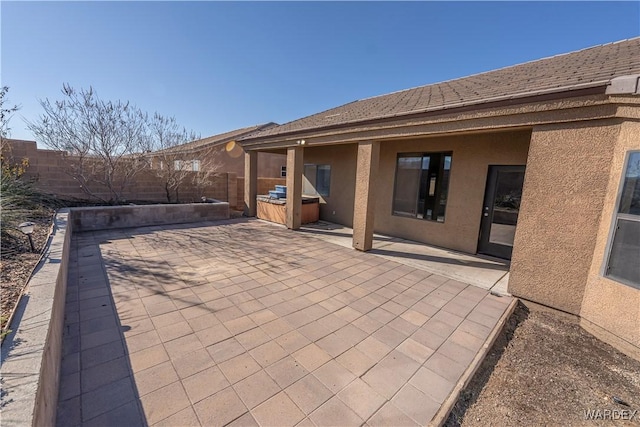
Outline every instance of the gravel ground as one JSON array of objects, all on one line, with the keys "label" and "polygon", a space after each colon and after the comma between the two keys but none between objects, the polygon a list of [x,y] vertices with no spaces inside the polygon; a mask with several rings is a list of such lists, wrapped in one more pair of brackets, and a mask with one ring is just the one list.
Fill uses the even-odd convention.
[{"label": "gravel ground", "polygon": [[[575,426],[618,425],[640,425],[640,362],[624,355],[591,335],[581,328],[573,317],[533,305],[526,306],[521,303],[469,385],[462,393],[445,426],[494,426],[519,425],[528,426],[551,425]],[[604,419],[609,409],[609,416],[630,417],[637,410],[632,420],[588,419],[584,411],[598,411]],[[628,405],[614,402],[614,396]]]},{"label": "gravel ground", "polygon": [[9,231],[14,238],[9,241],[3,241],[1,250],[0,265],[0,307],[2,315],[2,329],[4,330],[6,321],[12,312],[15,305],[40,257],[41,252],[44,248],[50,232],[54,212],[50,210],[35,213],[28,220],[35,223],[34,230],[32,235],[36,252],[32,252],[27,237],[18,231]]}]

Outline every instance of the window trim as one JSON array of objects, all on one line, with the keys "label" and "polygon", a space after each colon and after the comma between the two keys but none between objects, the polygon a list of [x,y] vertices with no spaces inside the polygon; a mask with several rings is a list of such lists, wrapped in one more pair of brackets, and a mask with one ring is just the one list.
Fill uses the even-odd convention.
[{"label": "window trim", "polygon": [[[303,194],[308,196],[317,197],[329,198],[331,194],[331,186],[332,178],[331,180],[332,172],[332,163],[305,163],[303,166],[303,180],[306,176],[306,167],[313,167],[315,170],[315,178],[313,186],[314,193],[304,193],[304,182],[303,185]],[[321,166],[328,167],[329,173],[329,183],[326,194],[323,194],[318,191],[318,172]]]},{"label": "window trim", "polygon": [[[412,215],[395,212],[396,188],[398,169],[398,160],[402,157],[423,157],[435,154],[441,155],[444,161],[445,156],[450,156],[451,158],[449,173],[449,181],[447,189],[447,199],[449,198],[449,194],[453,165],[453,150],[444,150],[442,151],[403,152],[397,152],[396,155],[392,197],[390,209],[390,215],[394,217],[419,220],[435,224],[444,224],[446,221],[446,204],[445,207],[445,214],[442,221],[435,220],[427,218],[421,218],[417,217],[420,192],[420,185],[418,185],[416,196],[416,215]],[[444,166],[439,172],[438,177],[441,178],[444,174]],[[441,192],[441,188],[436,188],[436,193],[439,199]]]},{"label": "window trim", "polygon": [[[327,163],[323,164],[316,164],[316,191],[318,195],[324,198],[330,197],[331,193],[331,174],[332,176],[331,169],[331,164]],[[319,173],[321,169],[321,167],[325,167],[328,168],[329,180],[328,186],[326,190],[326,194],[324,194],[319,191],[318,192]]]},{"label": "window trim", "polygon": [[619,213],[620,205],[624,188],[628,167],[633,153],[640,153],[640,150],[632,149],[625,152],[625,157],[619,178],[616,199],[613,207],[612,216],[605,247],[604,258],[600,271],[600,276],[612,281],[629,286],[636,289],[640,289],[640,284],[631,282],[625,279],[616,277],[609,276],[607,271],[610,263],[611,253],[619,219],[634,221],[640,221],[640,216],[638,215]]},{"label": "window trim", "polygon": [[[425,153],[414,152],[410,152],[402,153],[396,153],[395,166],[393,186],[393,191],[390,209],[391,216],[402,217],[400,218],[420,219],[416,217],[418,216],[399,213],[395,213],[395,207],[396,193],[397,187],[396,185],[398,177],[398,162],[401,157],[423,157]],[[416,214],[418,208],[419,188],[419,184],[416,196],[416,202],[415,206]]]}]

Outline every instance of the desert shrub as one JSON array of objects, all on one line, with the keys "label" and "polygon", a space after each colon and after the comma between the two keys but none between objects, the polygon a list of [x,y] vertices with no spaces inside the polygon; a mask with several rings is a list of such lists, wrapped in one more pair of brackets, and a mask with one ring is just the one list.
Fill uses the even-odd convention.
[{"label": "desert shrub", "polygon": [[32,180],[25,179],[23,175],[28,165],[28,161],[24,159],[14,165],[3,157],[0,178],[0,231],[3,248],[10,241],[16,241],[16,233],[18,224],[41,214],[42,209],[56,208],[58,204],[55,198],[39,191]]}]

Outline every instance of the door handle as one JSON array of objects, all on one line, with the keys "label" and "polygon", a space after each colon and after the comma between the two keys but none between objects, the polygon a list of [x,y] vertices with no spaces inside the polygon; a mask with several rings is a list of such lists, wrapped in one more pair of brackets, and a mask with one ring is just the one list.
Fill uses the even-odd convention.
[{"label": "door handle", "polygon": [[483,215],[484,217],[488,217],[489,215],[489,214],[485,212]]}]

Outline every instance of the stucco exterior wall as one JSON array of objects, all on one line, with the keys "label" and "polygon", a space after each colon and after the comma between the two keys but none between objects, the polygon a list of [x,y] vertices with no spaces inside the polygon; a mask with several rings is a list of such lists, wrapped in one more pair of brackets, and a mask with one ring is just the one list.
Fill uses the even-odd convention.
[{"label": "stucco exterior wall", "polygon": [[357,155],[357,144],[311,147],[303,149],[304,164],[327,164],[331,166],[330,193],[327,197],[320,196],[320,219],[344,225],[349,227],[353,227],[353,212],[355,192],[356,167]]},{"label": "stucco exterior wall", "polygon": [[581,311],[582,325],[596,336],[615,345],[620,349],[640,360],[640,289],[616,282],[603,276],[607,255],[607,244],[612,232],[614,215],[617,209],[616,203],[620,188],[626,154],[631,150],[640,150],[640,123],[627,121],[622,124],[612,157],[608,179],[603,179],[607,185],[601,218],[598,228],[592,260],[588,274]]},{"label": "stucco exterior wall", "polygon": [[[387,234],[469,253],[475,253],[477,248],[483,202],[489,165],[523,165],[527,163],[530,131],[517,131],[428,138],[382,142],[376,188],[375,232]],[[396,161],[398,153],[427,153],[430,152],[452,152],[452,164],[444,223],[392,215]]]},{"label": "stucco exterior wall", "polygon": [[[205,147],[198,149],[194,149],[182,154],[177,154],[175,158],[183,160],[200,160],[202,168],[210,167],[221,173],[234,173],[240,177],[244,177],[244,151],[238,144],[220,144],[213,147]],[[281,170],[282,166],[286,166],[286,156],[282,154],[262,152],[258,154],[258,177],[277,178],[281,177]],[[167,158],[171,159],[173,158],[170,154]]]},{"label": "stucco exterior wall", "polygon": [[602,210],[609,184],[608,178],[614,149],[618,140],[619,124],[614,120],[605,120],[533,127],[524,185],[523,196],[512,256],[509,290],[513,295],[527,299],[578,315],[581,307],[588,275],[591,266]]},{"label": "stucco exterior wall", "polygon": [[[267,178],[281,178],[281,168],[286,165],[286,155],[281,154],[267,153],[260,152],[262,153],[258,153],[258,177]],[[242,176],[244,176],[244,164],[242,160],[240,168],[242,169]]]}]

